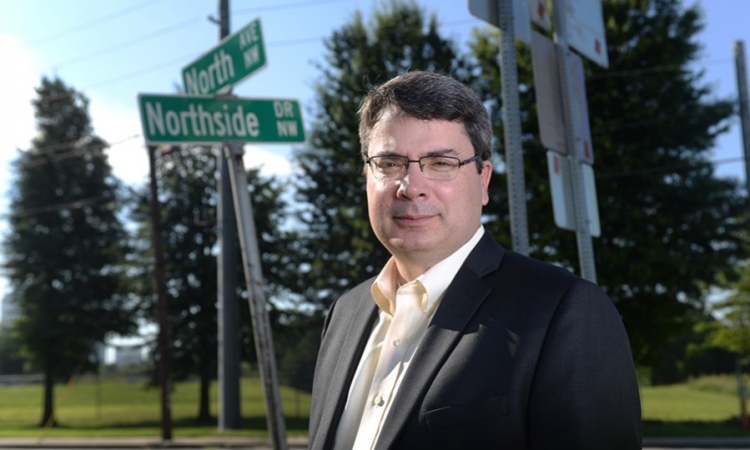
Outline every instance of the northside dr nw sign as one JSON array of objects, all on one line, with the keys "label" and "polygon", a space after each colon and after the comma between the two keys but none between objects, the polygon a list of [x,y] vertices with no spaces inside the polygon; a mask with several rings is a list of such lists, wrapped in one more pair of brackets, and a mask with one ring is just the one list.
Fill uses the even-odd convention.
[{"label": "northside dr nw sign", "polygon": [[219,44],[182,70],[183,85],[187,94],[192,95],[210,95],[232,86],[266,65],[266,54],[262,37],[260,20],[256,19],[235,33],[223,39]]},{"label": "northside dr nw sign", "polygon": [[248,142],[284,143],[305,142],[305,136],[299,101],[290,99],[218,99],[208,96],[192,96],[139,94],[138,99],[144,136],[147,143],[155,145],[164,143],[181,144],[187,143],[204,144],[220,143],[233,140]]}]

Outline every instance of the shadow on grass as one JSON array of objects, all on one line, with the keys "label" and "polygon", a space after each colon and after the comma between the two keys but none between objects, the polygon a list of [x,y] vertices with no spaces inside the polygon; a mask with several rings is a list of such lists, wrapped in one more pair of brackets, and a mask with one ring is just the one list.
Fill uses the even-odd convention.
[{"label": "shadow on grass", "polygon": [[[74,432],[78,431],[86,433],[108,430],[116,433],[130,430],[161,429],[161,423],[157,420],[145,420],[122,423],[109,423],[86,425],[68,425],[63,422],[55,425],[52,429],[56,432]],[[192,430],[192,434],[209,435],[221,433],[218,429],[218,419],[214,418],[207,422],[200,422],[193,418],[182,418],[173,420],[172,427],[178,434],[182,430]],[[266,417],[248,417],[242,419],[241,429],[227,431],[231,433],[236,432],[243,435],[248,433],[262,435],[268,432]],[[285,418],[287,434],[294,435],[306,435],[309,427],[309,418]],[[25,426],[13,427],[18,430],[37,431],[43,429],[37,426],[27,425]]]},{"label": "shadow on grass", "polygon": [[750,428],[743,428],[740,418],[736,417],[725,421],[713,421],[709,422],[695,421],[667,421],[643,420],[643,435],[649,437],[743,437],[745,436],[750,437]]}]

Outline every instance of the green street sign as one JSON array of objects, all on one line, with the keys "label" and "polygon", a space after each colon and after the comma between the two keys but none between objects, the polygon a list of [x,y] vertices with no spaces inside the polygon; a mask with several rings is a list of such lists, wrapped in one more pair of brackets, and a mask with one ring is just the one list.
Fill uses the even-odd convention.
[{"label": "green street sign", "polygon": [[143,131],[146,142],[153,145],[168,143],[175,144],[191,143],[200,144],[208,144],[235,141],[277,143],[305,142],[305,138],[300,105],[297,100],[283,99],[250,99],[230,98],[224,99],[207,96],[192,96],[139,94],[138,99]]},{"label": "green street sign", "polygon": [[219,44],[182,70],[183,84],[186,94],[197,95],[206,95],[216,93],[227,87],[234,85],[254,72],[265,66],[266,62],[266,55],[261,30],[260,19],[256,19],[235,33],[223,39]]}]

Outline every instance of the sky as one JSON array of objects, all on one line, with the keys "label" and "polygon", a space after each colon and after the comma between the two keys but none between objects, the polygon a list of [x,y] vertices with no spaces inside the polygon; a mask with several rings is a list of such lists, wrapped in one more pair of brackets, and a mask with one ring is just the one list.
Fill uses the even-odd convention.
[{"label": "sky", "polygon": [[[218,17],[218,0],[0,0],[0,174],[0,235],[7,233],[6,215],[11,177],[10,164],[19,150],[28,149],[35,134],[35,120],[31,102],[42,77],[57,77],[89,98],[94,132],[109,143],[108,155],[115,174],[128,184],[144,184],[148,175],[148,163],[142,135],[137,99],[138,94],[174,94],[182,84],[182,69],[218,44],[219,28],[211,19]],[[305,121],[306,106],[314,103],[314,83],[321,77],[316,65],[323,63],[325,54],[324,40],[350,20],[358,9],[366,19],[377,0],[230,0],[230,32],[234,32],[256,19],[260,18],[268,65],[235,86],[232,93],[244,98],[291,98],[301,101]],[[705,13],[705,28],[697,38],[705,48],[695,68],[705,70],[704,82],[712,87],[717,98],[737,97],[737,85],[734,58],[734,43],[743,40],[747,51],[750,39],[750,0],[683,0],[685,6],[698,3]],[[442,34],[465,46],[473,28],[486,26],[470,14],[466,0],[417,0],[427,11],[436,13]],[[718,140],[713,155],[718,175],[736,177],[745,181],[740,125],[737,118],[730,132]],[[245,166],[260,166],[266,174],[290,174],[294,169],[289,159],[290,145],[246,146]],[[0,299],[6,292],[6,285],[0,273]]]}]

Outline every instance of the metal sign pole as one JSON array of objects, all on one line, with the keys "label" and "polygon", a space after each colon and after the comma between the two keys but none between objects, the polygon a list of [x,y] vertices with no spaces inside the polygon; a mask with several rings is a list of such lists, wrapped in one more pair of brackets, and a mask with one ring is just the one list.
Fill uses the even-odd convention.
[{"label": "metal sign pole", "polygon": [[520,113],[514,26],[513,3],[505,0],[497,0],[496,4],[498,21],[500,32],[500,52],[498,56],[501,73],[501,84],[503,105],[502,112],[503,116],[505,151],[507,170],[507,180],[509,192],[509,208],[513,249],[517,252],[525,255],[529,255],[529,245],[523,155],[522,151]]},{"label": "metal sign pole", "polygon": [[286,431],[282,410],[276,365],[271,330],[266,304],[256,230],[253,216],[251,200],[247,188],[247,178],[242,157],[244,152],[241,142],[230,142],[225,148],[230,177],[242,253],[243,266],[247,284],[248,298],[253,326],[255,346],[258,358],[260,376],[264,391],[269,430],[274,450],[287,450]]},{"label": "metal sign pole", "polygon": [[589,227],[586,203],[586,195],[583,178],[582,162],[577,148],[579,144],[579,135],[575,123],[575,114],[572,101],[573,86],[568,54],[569,50],[568,46],[565,13],[565,0],[553,0],[555,40],[562,98],[567,152],[570,159],[570,173],[576,224],[576,232],[579,255],[579,262],[582,278],[596,283],[597,281],[592,239]]}]

